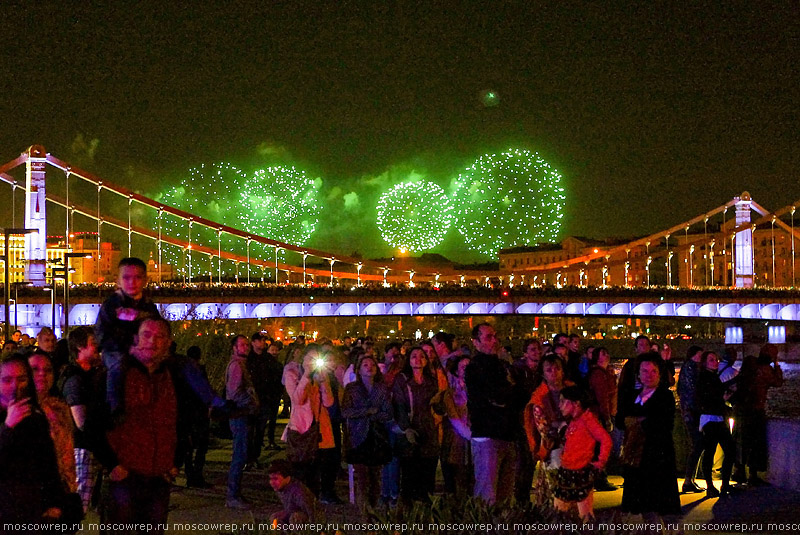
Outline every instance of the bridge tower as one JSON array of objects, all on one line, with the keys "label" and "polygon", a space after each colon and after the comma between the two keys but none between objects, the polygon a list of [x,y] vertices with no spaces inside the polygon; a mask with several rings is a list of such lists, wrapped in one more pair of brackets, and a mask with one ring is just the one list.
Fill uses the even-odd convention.
[{"label": "bridge tower", "polygon": [[25,256],[26,262],[25,277],[33,286],[42,287],[46,285],[46,265],[47,257],[46,244],[47,240],[46,217],[46,200],[45,179],[46,153],[44,148],[40,145],[33,145],[27,149],[28,158],[26,164],[26,194],[25,217],[25,229],[37,229],[36,233],[25,234]]},{"label": "bridge tower", "polygon": [[752,288],[754,284],[753,243],[752,228],[750,224],[751,220],[751,204],[752,200],[749,192],[745,191],[739,197],[734,197],[736,213],[735,224],[736,228],[745,227],[736,233],[735,240],[735,287],[744,288]]}]

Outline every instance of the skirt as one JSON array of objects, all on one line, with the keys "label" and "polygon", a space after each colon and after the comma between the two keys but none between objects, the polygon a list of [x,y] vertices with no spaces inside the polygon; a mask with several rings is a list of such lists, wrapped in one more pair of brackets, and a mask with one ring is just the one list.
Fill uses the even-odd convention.
[{"label": "skirt", "polygon": [[555,479],[553,491],[554,496],[559,499],[566,502],[579,502],[585,499],[593,489],[595,477],[597,473],[596,469],[591,464],[579,470],[572,470],[561,467],[555,471]]}]

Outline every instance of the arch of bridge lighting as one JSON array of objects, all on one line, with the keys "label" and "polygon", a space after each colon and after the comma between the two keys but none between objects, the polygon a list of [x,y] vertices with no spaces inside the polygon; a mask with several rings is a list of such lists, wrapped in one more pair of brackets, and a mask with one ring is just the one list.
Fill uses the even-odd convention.
[{"label": "arch of bridge lighting", "polygon": [[698,316],[703,317],[716,317],[718,312],[716,304],[706,304],[699,307],[696,312]]},{"label": "arch of bridge lighting", "polygon": [[[90,174],[73,168],[71,173],[96,186],[99,192],[104,189],[118,195],[139,203],[153,210],[160,210],[184,221],[193,220],[193,224],[201,225],[217,232],[230,234],[232,237],[245,240],[249,237],[253,241],[261,243],[272,249],[277,248],[284,249],[295,253],[327,259],[331,257],[330,253],[309,250],[305,248],[283,243],[228,227],[222,227],[217,223],[193,216],[171,207],[162,205],[150,199],[109,183],[104,183]],[[97,216],[97,212],[92,213],[86,209],[79,212],[98,221],[98,228],[103,224],[108,224],[154,240],[159,241],[152,233],[140,228],[132,228],[128,225],[114,223]],[[334,272],[336,278],[348,278],[356,279],[360,276],[363,280],[383,280],[383,276],[367,273]],[[360,262],[366,267],[373,269],[383,268],[384,266],[345,257],[337,257],[337,262],[355,266]],[[48,154],[48,163],[60,169],[66,169],[66,164]],[[297,267],[280,265],[278,269],[294,272],[300,271]],[[207,248],[198,252],[215,257],[221,256]],[[173,243],[172,245],[185,248],[188,244]],[[15,180],[6,176],[5,180],[13,185]],[[402,275],[392,276],[392,280],[402,280]],[[252,264],[263,265],[263,262],[249,262]],[[312,275],[321,274],[321,270],[316,270]],[[198,248],[192,247],[193,252]],[[397,271],[402,274],[402,269]]]},{"label": "arch of bridge lighting", "polygon": [[573,314],[580,315],[585,314],[587,306],[585,303],[571,303],[565,305],[564,312],[566,314]]},{"label": "arch of bridge lighting", "polygon": [[356,316],[360,315],[360,310],[358,304],[354,303],[342,303],[338,308],[336,312],[337,315],[346,316]]}]

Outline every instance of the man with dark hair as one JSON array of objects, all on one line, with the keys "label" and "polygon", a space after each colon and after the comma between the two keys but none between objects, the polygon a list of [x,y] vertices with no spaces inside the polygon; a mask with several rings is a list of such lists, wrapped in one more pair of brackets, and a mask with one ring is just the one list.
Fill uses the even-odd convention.
[{"label": "man with dark hair", "polygon": [[264,441],[264,433],[268,431],[268,448],[276,450],[281,450],[275,442],[275,430],[278,411],[283,390],[281,382],[283,368],[276,357],[280,347],[273,343],[268,344],[266,337],[258,331],[251,336],[251,350],[247,358],[247,364],[259,401],[259,411],[253,417],[252,433],[248,449],[248,464],[257,468]]},{"label": "man with dark hair", "polygon": [[105,371],[102,365],[93,329],[87,326],[74,328],[69,334],[68,339],[70,354],[70,362],[65,368],[59,383],[64,398],[69,406],[74,425],[73,432],[74,452],[77,476],[78,493],[82,500],[84,512],[88,511],[96,484],[100,476],[101,465],[111,470],[117,465],[117,459],[106,438],[107,414],[105,403]]},{"label": "man with dark hair", "polygon": [[280,459],[272,462],[267,470],[269,483],[280,499],[283,509],[271,517],[279,524],[300,524],[315,520],[317,504],[316,498],[309,488],[298,479],[292,476],[292,467],[290,461]]},{"label": "man with dark hair", "polygon": [[431,342],[443,368],[447,369],[448,360],[453,356],[461,353],[459,351],[455,351],[453,346],[455,338],[454,335],[444,332],[438,332],[431,338]]},{"label": "man with dark hair", "polygon": [[52,358],[56,348],[57,339],[53,331],[50,327],[42,327],[37,335],[36,342],[36,349],[43,351]]},{"label": "man with dark hair", "polygon": [[476,353],[464,372],[467,391],[467,401],[472,427],[472,437],[471,441],[475,478],[474,495],[490,504],[501,503],[513,496],[515,483],[514,468],[516,457],[515,439],[518,435],[519,415],[527,400],[522,389],[514,384],[509,366],[498,358],[497,351],[498,340],[494,329],[489,323],[482,323],[475,326],[472,332],[472,340]]},{"label": "man with dark hair", "polygon": [[125,419],[108,433],[109,441],[119,460],[120,467],[110,474],[108,521],[117,524],[149,523],[156,527],[149,533],[163,533],[167,521],[171,483],[177,472],[175,465],[175,452],[177,444],[177,401],[173,378],[166,364],[171,342],[171,330],[168,322],[160,318],[152,318],[142,321],[129,353],[125,355],[122,366]]},{"label": "man with dark hair", "polygon": [[700,457],[703,451],[703,436],[700,430],[700,416],[697,403],[697,383],[700,372],[700,362],[703,351],[701,347],[693,345],[688,348],[686,358],[680,372],[677,384],[677,391],[679,398],[681,414],[687,434],[690,440],[690,447],[687,455],[684,482],[682,488],[682,493],[695,493],[704,491],[694,482]]},{"label": "man with dark hair", "polygon": [[[522,348],[522,356],[512,363],[512,371],[515,384],[524,391],[524,396],[529,399],[542,380],[539,370],[539,365],[543,352],[541,342],[536,338],[524,340]],[[515,496],[518,506],[522,506],[530,502],[530,492],[535,472],[536,462],[533,458],[524,428],[522,413],[520,411],[518,433],[515,440],[517,455],[515,471]]]}]

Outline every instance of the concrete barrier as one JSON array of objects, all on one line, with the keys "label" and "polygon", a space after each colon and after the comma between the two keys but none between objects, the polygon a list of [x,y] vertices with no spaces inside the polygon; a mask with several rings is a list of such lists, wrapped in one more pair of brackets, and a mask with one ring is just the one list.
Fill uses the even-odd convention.
[{"label": "concrete barrier", "polygon": [[767,478],[772,485],[790,490],[800,491],[800,449],[798,445],[800,441],[800,420],[790,419],[769,419],[767,425],[767,435],[769,459]]}]

